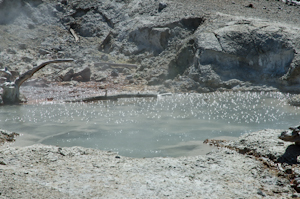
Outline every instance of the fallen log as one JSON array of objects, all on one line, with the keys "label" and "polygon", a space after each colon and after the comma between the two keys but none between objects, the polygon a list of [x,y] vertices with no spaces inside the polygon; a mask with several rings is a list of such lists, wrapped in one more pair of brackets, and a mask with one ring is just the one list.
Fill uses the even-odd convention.
[{"label": "fallen log", "polygon": [[131,68],[135,69],[138,68],[138,65],[134,64],[117,63],[102,62],[97,63],[99,64],[103,64],[104,66],[104,64],[108,65],[112,68],[116,68],[121,67]]},{"label": "fallen log", "polygon": [[109,95],[100,96],[96,96],[84,98],[72,100],[67,100],[64,102],[87,102],[103,100],[117,100],[121,98],[146,98],[148,97],[157,98],[158,94],[144,93],[124,93],[122,94]]}]

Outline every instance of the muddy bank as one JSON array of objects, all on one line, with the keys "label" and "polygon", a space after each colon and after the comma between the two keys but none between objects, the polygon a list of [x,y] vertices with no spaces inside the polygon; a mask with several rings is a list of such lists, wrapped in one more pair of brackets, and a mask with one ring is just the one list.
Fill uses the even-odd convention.
[{"label": "muddy bank", "polygon": [[289,144],[281,142],[277,137],[281,130],[265,130],[243,136],[236,141],[232,141],[226,144],[236,148],[246,148],[258,152],[263,159],[259,159],[250,153],[244,155],[228,148],[221,148],[202,156],[197,156],[174,158],[147,158],[141,159],[124,157],[114,153],[78,147],[62,148],[53,146],[37,145],[22,148],[14,147],[8,147],[0,150],[1,197],[5,198],[32,197],[60,198],[187,198],[287,198],[298,196],[290,185],[285,169],[281,171],[270,166],[266,166],[266,162],[276,161],[268,157],[277,157],[277,164],[284,165],[284,161],[279,161],[283,157]]}]

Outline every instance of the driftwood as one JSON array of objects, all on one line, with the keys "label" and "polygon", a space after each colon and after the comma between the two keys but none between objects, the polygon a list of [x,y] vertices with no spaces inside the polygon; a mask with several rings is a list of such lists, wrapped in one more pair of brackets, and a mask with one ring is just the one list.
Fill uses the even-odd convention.
[{"label": "driftwood", "polygon": [[79,42],[79,38],[75,32],[71,27],[70,30],[70,31],[73,36],[74,37],[76,42]]},{"label": "driftwood", "polygon": [[53,63],[70,62],[75,61],[72,59],[60,59],[56,60],[53,60],[45,62],[29,70],[18,77],[17,77],[15,81],[13,82],[10,81],[11,73],[6,69],[8,68],[2,69],[0,71],[5,73],[10,77],[8,78],[7,78],[6,82],[1,85],[0,85],[3,89],[3,93],[1,94],[2,100],[4,104],[14,104],[22,102],[22,100],[20,98],[20,94],[19,89],[22,84],[36,73],[36,72],[44,67],[49,64]]},{"label": "driftwood", "polygon": [[139,93],[131,94],[133,93],[129,93],[127,94],[123,94],[109,95],[109,97],[106,93],[104,96],[97,96],[85,98],[72,100],[67,100],[64,102],[88,102],[102,100],[118,100],[120,98],[139,98],[144,97],[142,98],[148,97],[157,98],[158,95],[156,94],[143,93]]},{"label": "driftwood", "polygon": [[300,126],[296,126],[298,127],[290,127],[289,130],[283,131],[279,137],[279,139],[286,141],[293,142],[295,142],[296,145],[300,145]]}]

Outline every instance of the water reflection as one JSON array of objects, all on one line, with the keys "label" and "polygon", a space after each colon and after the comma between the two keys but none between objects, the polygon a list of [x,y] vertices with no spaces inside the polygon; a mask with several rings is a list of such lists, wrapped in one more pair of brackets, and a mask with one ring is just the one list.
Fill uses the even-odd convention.
[{"label": "water reflection", "polygon": [[288,106],[285,101],[286,96],[280,93],[227,93],[196,94],[165,96],[155,99],[151,98],[137,99],[121,99],[117,101],[101,101],[93,103],[44,103],[32,105],[12,106],[0,106],[0,120],[1,128],[22,133],[30,137],[31,141],[25,140],[26,144],[31,144],[36,142],[61,146],[81,146],[116,151],[123,155],[135,157],[174,156],[183,155],[194,149],[196,145],[183,144],[220,136],[239,136],[244,133],[270,128],[287,129],[285,128],[299,124],[299,108]]}]

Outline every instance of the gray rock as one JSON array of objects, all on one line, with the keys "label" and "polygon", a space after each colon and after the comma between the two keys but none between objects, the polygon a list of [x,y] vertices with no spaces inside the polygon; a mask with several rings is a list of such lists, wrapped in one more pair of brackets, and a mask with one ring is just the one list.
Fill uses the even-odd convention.
[{"label": "gray rock", "polygon": [[117,69],[113,69],[111,72],[111,76],[115,77],[119,76],[119,73]]},{"label": "gray rock", "polygon": [[128,75],[127,74],[126,79],[129,80],[133,79],[133,76],[132,75]]},{"label": "gray rock", "polygon": [[226,146],[235,148],[240,150],[241,153],[246,153],[250,151],[254,154],[258,155],[259,156],[267,157],[273,161],[279,161],[285,153],[286,150],[290,143],[279,140],[278,137],[281,134],[282,130],[279,130],[268,129],[264,130],[247,134],[241,136],[238,141],[232,141],[224,145]]},{"label": "gray rock", "polygon": [[296,95],[292,97],[288,100],[288,103],[293,106],[300,106],[300,95]]},{"label": "gray rock", "polygon": [[17,51],[13,48],[9,48],[5,50],[8,52],[6,53],[13,54],[17,54]]},{"label": "gray rock", "polygon": [[109,59],[110,58],[106,55],[102,55],[101,58],[103,61],[108,61]]},{"label": "gray rock", "polygon": [[122,71],[121,72],[125,75],[130,75],[132,73],[130,69],[126,68],[121,69]]},{"label": "gray rock", "polygon": [[67,69],[66,69],[62,71],[59,73],[59,77],[60,77],[62,81],[71,81],[71,77],[72,78],[74,74],[74,70],[69,68]]},{"label": "gray rock", "polygon": [[164,50],[167,47],[168,43],[168,38],[170,34],[170,29],[166,27],[160,28],[158,28],[150,26],[150,27],[146,25],[147,26],[140,27],[130,32],[128,36],[129,41],[130,41],[134,42],[136,46],[134,47],[128,48],[127,46],[127,50],[123,52],[125,52],[125,54],[137,54],[144,50],[151,51],[156,54],[158,54]]},{"label": "gray rock", "polygon": [[39,49],[39,54],[44,55],[50,54],[51,52],[44,49]]},{"label": "gray rock", "polygon": [[153,77],[148,81],[148,85],[156,85],[160,84],[160,79],[157,77]]},{"label": "gray rock", "polygon": [[107,77],[106,73],[101,71],[95,71],[92,73],[91,80],[93,80],[97,82],[106,81]]},{"label": "gray rock", "polygon": [[160,2],[158,8],[159,13],[160,12],[167,7],[167,4],[163,2]]},{"label": "gray rock", "polygon": [[[204,83],[206,81],[209,87],[217,87],[222,86],[218,82],[216,75],[223,79],[237,79],[238,81],[263,82],[276,83],[280,78],[285,77],[293,63],[297,61],[296,56],[294,52],[299,48],[288,39],[291,34],[295,37],[291,40],[297,40],[298,36],[294,34],[294,30],[284,24],[272,23],[259,20],[237,19],[230,22],[225,22],[225,26],[212,26],[214,30],[208,31],[202,31],[201,27],[195,34],[195,39],[198,50],[198,55],[196,52],[197,61],[200,74],[203,74],[204,67],[208,66],[212,72],[207,78],[200,77]],[[213,74],[215,78],[208,78]],[[228,16],[220,16],[225,18]],[[230,87],[227,82],[227,87]]]},{"label": "gray rock", "polygon": [[164,82],[164,86],[168,88],[171,88],[172,84],[173,81],[170,79],[169,79]]},{"label": "gray rock", "polygon": [[209,89],[205,87],[199,86],[196,90],[197,92],[202,93],[207,93],[211,91]]},{"label": "gray rock", "polygon": [[80,79],[80,81],[81,81],[85,82],[90,81],[91,73],[91,69],[89,67],[85,67],[85,68],[79,71],[73,75],[74,77],[78,76],[78,78],[76,79],[79,79],[75,81],[78,81]]},{"label": "gray rock", "polygon": [[20,50],[25,50],[27,47],[27,45],[23,43],[22,43],[18,45]]},{"label": "gray rock", "polygon": [[31,63],[33,59],[33,58],[26,56],[25,56],[21,58],[23,62]]}]

